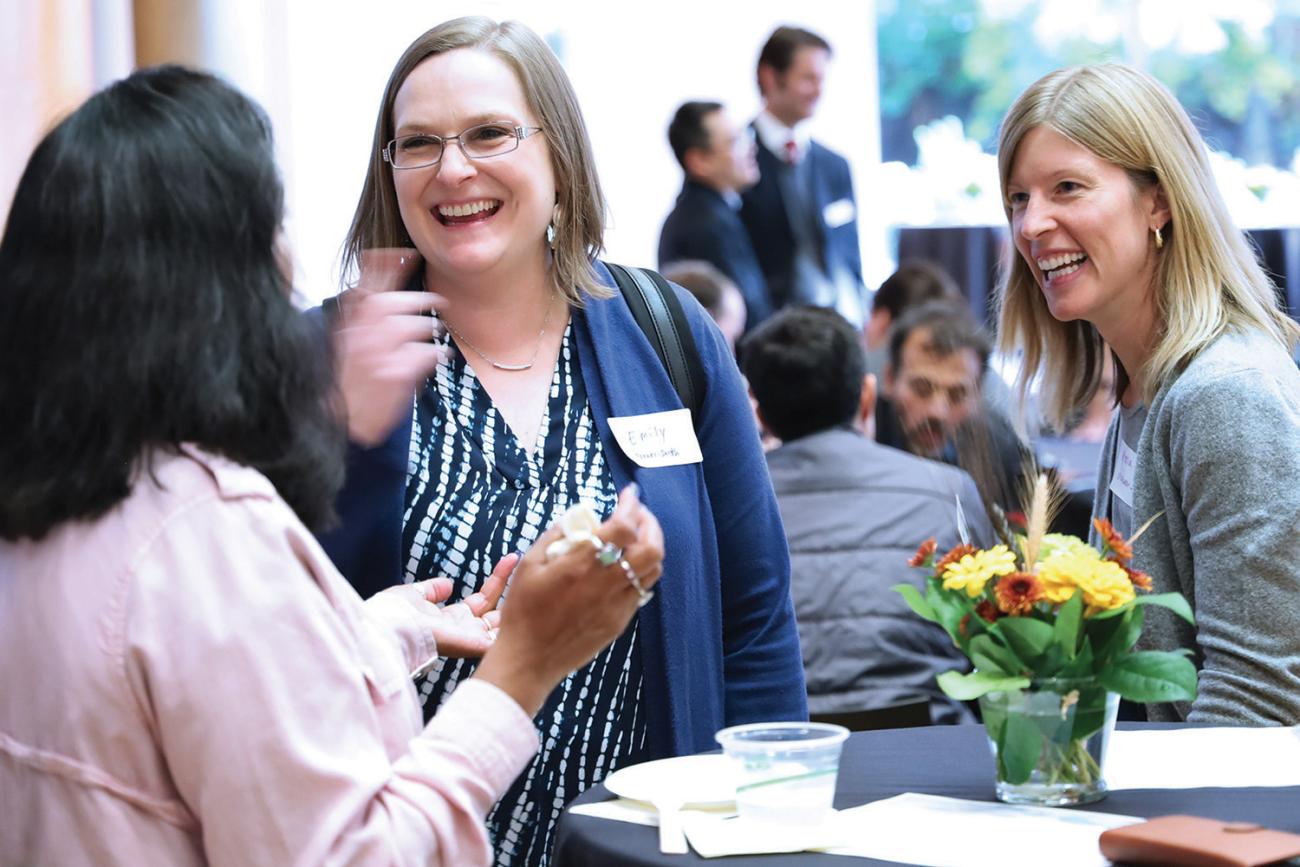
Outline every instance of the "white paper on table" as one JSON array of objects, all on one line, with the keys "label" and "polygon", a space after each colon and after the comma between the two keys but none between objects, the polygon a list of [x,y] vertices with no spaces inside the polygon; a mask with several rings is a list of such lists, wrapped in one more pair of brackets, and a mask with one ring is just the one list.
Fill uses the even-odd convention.
[{"label": "white paper on table", "polygon": [[823,823],[813,826],[790,825],[775,821],[759,821],[737,817],[727,817],[692,811],[682,813],[683,829],[689,842],[698,855],[706,859],[723,856],[789,853],[813,850],[819,851],[842,844],[852,839],[846,832],[846,828],[837,821],[839,814],[833,813]]},{"label": "white paper on table", "polygon": [[828,854],[847,855],[936,867],[1055,867],[1106,867],[1111,863],[1100,853],[1098,839],[1102,831],[1143,821],[1139,818],[1121,815],[971,801],[921,794],[909,793],[839,812],[841,827],[850,834],[851,844],[825,850]]},{"label": "white paper on table", "polygon": [[1104,775],[1110,789],[1237,787],[1300,786],[1300,726],[1292,727],[1225,727],[1113,732],[1108,745]]}]

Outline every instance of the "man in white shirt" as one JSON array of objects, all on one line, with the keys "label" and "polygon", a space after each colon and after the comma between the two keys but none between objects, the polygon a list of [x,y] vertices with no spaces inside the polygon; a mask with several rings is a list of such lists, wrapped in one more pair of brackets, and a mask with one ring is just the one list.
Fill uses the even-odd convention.
[{"label": "man in white shirt", "polygon": [[853,324],[862,326],[864,293],[856,216],[856,202],[848,163],[844,158],[811,139],[807,126],[820,98],[831,50],[824,38],[801,28],[780,27],[767,39],[758,59],[757,80],[765,107],[752,124],[758,139],[759,182],[744,193],[741,215],[765,274],[774,310],[795,302],[835,308]]}]

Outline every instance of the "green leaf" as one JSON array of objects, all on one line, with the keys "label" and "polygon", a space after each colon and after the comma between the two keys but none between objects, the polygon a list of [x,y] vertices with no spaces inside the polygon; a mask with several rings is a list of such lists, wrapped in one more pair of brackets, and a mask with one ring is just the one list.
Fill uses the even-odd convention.
[{"label": "green leaf", "polygon": [[1128,610],[1110,635],[1107,641],[1100,645],[1097,655],[1104,667],[1110,659],[1125,654],[1133,647],[1140,636],[1144,622],[1144,612],[1141,608],[1133,607]]},{"label": "green leaf", "polygon": [[1090,639],[1085,637],[1081,648],[1074,658],[1061,668],[1056,677],[1060,678],[1077,679],[1084,678],[1094,675],[1093,668],[1094,658]]},{"label": "green leaf", "polygon": [[1107,688],[1134,702],[1149,703],[1193,700],[1196,696],[1197,674],[1194,664],[1186,658],[1177,654],[1155,651],[1142,651],[1119,656],[1100,675],[1100,682]]},{"label": "green leaf", "polygon": [[1003,781],[1013,784],[1021,784],[1028,780],[1041,755],[1044,739],[1033,719],[1023,714],[1013,712],[1008,713],[999,746],[998,759],[1003,771]]},{"label": "green leaf", "polygon": [[1032,662],[1042,655],[1053,640],[1054,634],[1053,627],[1049,624],[1031,617],[1016,617],[1004,617],[997,621],[996,626],[1006,640],[1007,644],[1019,659],[1032,666]]},{"label": "green leaf", "polygon": [[1164,593],[1137,597],[1135,601],[1136,605],[1153,605],[1163,607],[1172,611],[1190,624],[1195,624],[1194,616],[1189,604],[1182,594],[1175,592]]},{"label": "green leaf", "polygon": [[931,605],[923,598],[919,590],[912,585],[904,583],[894,585],[891,589],[901,594],[914,613],[926,620],[937,623],[941,621]]},{"label": "green leaf", "polygon": [[981,634],[971,639],[967,652],[971,660],[977,668],[988,673],[1011,677],[1020,676],[1024,667],[1020,659],[1011,651],[999,643],[990,634]]},{"label": "green leaf", "polygon": [[960,701],[966,701],[976,699],[988,692],[1027,688],[1030,684],[1030,679],[1022,677],[1007,677],[1002,675],[979,671],[963,674],[957,671],[949,671],[938,675],[937,682],[942,691],[947,695]]},{"label": "green leaf", "polygon": [[1073,659],[1076,653],[1082,616],[1082,594],[1076,591],[1067,602],[1059,609],[1054,627],[1055,639],[1065,653],[1068,658]]},{"label": "green leaf", "polygon": [[1128,612],[1137,604],[1137,600],[1135,599],[1115,608],[1101,611],[1086,618],[1091,621],[1101,621],[1120,616]]},{"label": "green leaf", "polygon": [[[932,582],[925,599],[936,616],[937,620],[959,645],[965,649],[960,631],[960,623],[963,617],[972,611],[971,606],[965,604],[954,596],[939,589],[938,582]],[[972,621],[979,619],[972,615]]]}]

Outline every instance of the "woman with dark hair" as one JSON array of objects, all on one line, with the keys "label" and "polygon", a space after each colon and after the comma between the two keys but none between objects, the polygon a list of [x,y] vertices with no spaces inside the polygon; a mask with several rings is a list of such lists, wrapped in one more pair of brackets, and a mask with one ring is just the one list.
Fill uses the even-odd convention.
[{"label": "woman with dark hair", "polygon": [[[514,569],[509,610],[478,617],[491,602],[438,607],[451,582],[433,581],[360,601],[308,532],[324,526],[343,475],[343,432],[318,331],[294,309],[276,248],[283,204],[266,118],[249,100],[213,77],[173,66],[138,72],[91,98],[38,144],[18,185],[0,247],[0,592],[0,787],[6,806],[0,829],[0,864],[476,864],[491,858],[482,817],[538,748],[530,720],[554,684],[621,633],[658,573],[663,543],[655,520],[629,492],[597,536],[622,550],[622,559],[603,564],[587,548],[551,558],[530,551]],[[473,678],[423,731],[411,674],[439,651],[487,652]],[[499,586],[517,558],[509,557],[493,579]]]},{"label": "woman with dark hair", "polygon": [[[441,24],[416,39],[399,58],[382,97],[364,188],[344,250],[348,263],[360,267],[360,290],[340,297],[339,365],[353,443],[339,529],[321,541],[362,595],[398,583],[444,575],[455,581],[454,599],[476,593],[497,558],[534,538],[542,526],[576,500],[592,500],[607,514],[618,486],[635,480],[672,541],[661,591],[610,649],[552,693],[536,722],[544,748],[488,818],[504,865],[544,864],[550,851],[553,826],[565,803],[617,767],[639,760],[710,749],[717,729],[740,722],[806,718],[806,695],[790,596],[788,551],[746,393],[727,344],[697,302],[677,288],[703,368],[699,418],[684,409],[660,360],[600,260],[606,209],[581,111],[563,68],[542,39],[518,23],[466,17]],[[474,670],[472,660],[436,666],[423,688],[426,709],[438,708]],[[442,361],[427,350],[431,329],[452,353]]]}]

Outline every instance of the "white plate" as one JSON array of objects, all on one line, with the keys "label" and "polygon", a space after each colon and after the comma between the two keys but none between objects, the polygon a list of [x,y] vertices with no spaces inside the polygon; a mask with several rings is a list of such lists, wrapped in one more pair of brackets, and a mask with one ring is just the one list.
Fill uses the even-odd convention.
[{"label": "white plate", "polygon": [[734,761],[721,753],[664,759],[621,768],[608,776],[603,783],[608,790],[621,797],[651,803],[657,799],[681,800],[686,807],[720,806],[734,803],[737,771]]}]

